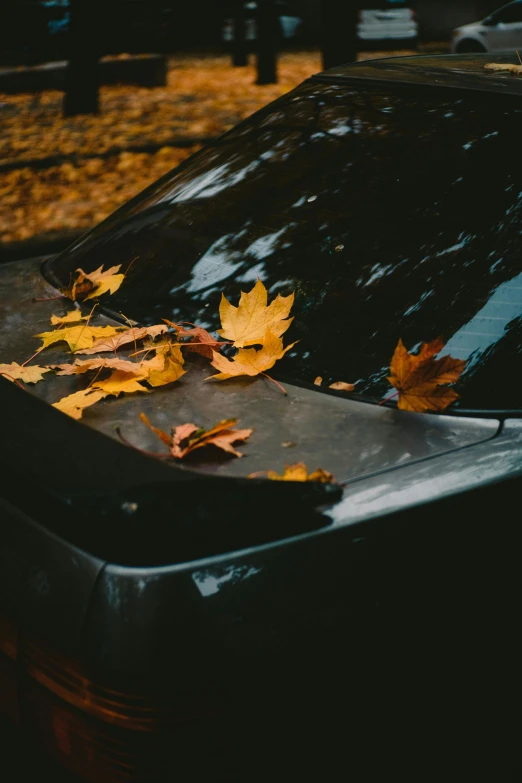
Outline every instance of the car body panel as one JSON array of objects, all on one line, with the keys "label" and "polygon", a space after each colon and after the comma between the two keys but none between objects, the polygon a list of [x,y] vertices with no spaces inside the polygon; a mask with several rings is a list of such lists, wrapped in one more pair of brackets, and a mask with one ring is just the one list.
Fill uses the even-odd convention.
[{"label": "car body panel", "polygon": [[[119,398],[102,401],[85,412],[83,422],[110,437],[118,438],[115,426],[137,448],[165,455],[165,448],[139,419],[142,410],[155,425],[166,430],[189,421],[208,428],[224,418],[239,418],[242,427],[253,428],[254,449],[247,443],[239,449],[249,456],[243,459],[219,460],[201,450],[195,453],[191,465],[218,475],[242,476],[271,469],[282,470],[284,462],[304,461],[314,468],[318,465],[333,472],[339,481],[351,480],[457,449],[494,437],[498,428],[497,421],[461,417],[431,416],[403,412],[348,398],[342,393],[325,393],[311,383],[308,388],[285,382],[286,396],[268,379],[237,379],[225,382],[206,381],[213,373],[207,362],[194,359],[187,362],[188,373],[174,385],[156,389],[153,394],[123,395]],[[33,295],[44,296],[54,290],[42,281],[38,259],[32,262],[3,264],[0,268],[0,319],[5,337],[0,352],[0,362],[25,361],[39,346],[33,335],[50,328],[50,314],[64,311],[63,305],[53,301],[32,302]],[[85,376],[58,377],[47,374],[45,381],[31,386],[31,392],[50,403],[85,386]],[[58,349],[47,349],[40,360],[48,364],[71,361],[71,356]],[[107,323],[107,318],[94,318],[93,323]],[[269,423],[278,421],[276,429]]]},{"label": "car body panel", "polygon": [[451,47],[451,52],[465,51],[466,45],[475,43],[479,49],[490,52],[499,52],[522,48],[522,4],[518,0],[499,9],[483,20],[461,26],[453,31]]},{"label": "car body panel", "polygon": [[399,39],[403,40],[416,38],[418,34],[418,28],[413,11],[409,8],[401,8],[385,7],[387,8],[365,9],[360,11],[357,27],[357,37],[363,41],[375,41]]},{"label": "car body panel", "polygon": [[[522,421],[507,412],[485,411],[484,416],[407,414],[304,384],[285,383],[288,398],[266,380],[227,383],[199,382],[209,371],[195,361],[175,389],[99,403],[77,423],[46,404],[73,390],[76,379],[51,377],[25,392],[0,378],[4,447],[0,455],[0,630],[7,627],[9,645],[0,638],[0,669],[15,674],[15,687],[8,691],[0,673],[0,692],[10,694],[13,716],[19,708],[25,730],[86,778],[162,783],[174,770],[185,779],[212,775],[224,780],[266,780],[275,768],[291,780],[300,766],[324,779],[335,780],[340,770],[377,780],[370,767],[375,756],[413,781],[427,758],[442,758],[447,773],[452,729],[467,773],[478,743],[504,751],[519,687],[515,676],[520,656],[518,636],[520,527],[517,508],[522,484]],[[152,449],[154,440],[137,418],[142,408],[164,428],[204,414],[207,425],[226,415],[237,415],[245,428],[253,424],[261,458],[223,462],[205,474],[202,462],[171,467],[117,441],[114,422],[132,443]],[[510,106],[522,95],[521,80],[484,71],[485,56],[380,61],[339,68],[316,77],[331,83],[372,82],[489,93]],[[25,361],[36,349],[35,333],[49,329],[49,318],[72,307],[46,298],[57,294],[40,273],[40,259],[0,266],[1,361]],[[304,455],[346,481],[342,487],[242,479],[253,467],[277,468]],[[71,358],[50,348],[38,360],[51,363]],[[410,778],[402,772],[416,752],[421,757]],[[68,654],[56,684],[48,672]],[[460,751],[465,730],[471,735],[470,752]],[[421,745],[424,736],[435,737],[436,748]],[[112,322],[104,314],[93,316],[98,324]],[[99,709],[100,693],[109,709]],[[282,447],[285,438],[299,445]]]}]

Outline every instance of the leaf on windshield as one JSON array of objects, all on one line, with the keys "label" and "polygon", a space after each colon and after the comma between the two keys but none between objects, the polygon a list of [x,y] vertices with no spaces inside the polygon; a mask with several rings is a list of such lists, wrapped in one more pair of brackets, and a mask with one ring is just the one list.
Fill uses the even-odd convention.
[{"label": "leaf on windshield", "polygon": [[267,331],[276,337],[280,337],[287,331],[293,320],[288,318],[294,299],[294,292],[285,298],[278,294],[271,304],[267,306],[268,298],[267,289],[259,279],[253,289],[247,293],[242,291],[238,307],[233,306],[222,293],[219,310],[222,326],[218,333],[227,340],[231,340],[236,348],[258,344],[263,344]]},{"label": "leaf on windshield", "polygon": [[409,354],[400,338],[390,365],[391,376],[387,379],[398,391],[398,407],[402,410],[419,412],[434,411],[442,412],[460,396],[447,385],[457,381],[465,367],[467,361],[456,359],[448,355],[437,359],[433,358],[444,348],[444,341],[440,338],[428,343],[422,344],[421,349],[417,355]]},{"label": "leaf on windshield", "polygon": [[91,347],[97,341],[102,341],[118,333],[118,328],[111,326],[101,326],[93,327],[83,324],[76,325],[41,333],[34,336],[43,340],[43,343],[40,349],[41,350],[53,344],[64,341],[68,343],[69,349],[73,352],[83,352]]},{"label": "leaf on windshield", "polygon": [[119,289],[125,277],[124,273],[119,273],[122,264],[120,264],[103,271],[103,265],[91,273],[86,273],[81,268],[77,269],[75,275],[67,288],[62,290],[63,294],[73,301],[86,300],[108,293],[113,294]]},{"label": "leaf on windshield", "polygon": [[252,429],[234,430],[234,425],[238,423],[237,419],[223,420],[207,431],[192,423],[183,424],[173,428],[171,437],[162,430],[152,425],[147,416],[141,412],[140,418],[169,448],[172,455],[178,459],[182,459],[191,452],[197,449],[212,445],[239,458],[244,455],[232,446],[238,442],[243,442],[252,434]]},{"label": "leaf on windshield", "polygon": [[26,383],[36,383],[43,380],[43,374],[49,372],[51,368],[36,366],[37,365],[30,366],[20,365],[15,362],[8,364],[0,364],[0,375],[1,375],[12,381],[16,380],[20,380]]},{"label": "leaf on windshield", "polygon": [[220,371],[217,375],[211,376],[207,379],[218,380],[225,380],[243,375],[250,376],[255,376],[265,372],[269,369],[291,349],[296,343],[290,344],[284,349],[282,339],[267,330],[264,336],[262,348],[258,350],[254,348],[239,348],[237,355],[230,359],[214,351],[211,365]]},{"label": "leaf on windshield", "polygon": [[485,70],[498,71],[507,71],[512,73],[518,75],[522,74],[522,64],[506,64],[492,63],[488,63],[484,65]]},{"label": "leaf on windshield", "polygon": [[[347,392],[351,392],[355,390],[355,385],[351,383],[341,381],[337,381],[329,385],[328,389],[329,388],[336,390],[346,391]],[[321,376],[317,376],[314,381],[314,385],[322,386],[323,379]]]},{"label": "leaf on windshield", "polygon": [[324,483],[336,483],[332,474],[322,468],[318,468],[309,474],[306,464],[302,462],[298,462],[292,465],[285,465],[285,469],[283,473],[279,475],[276,471],[269,470],[263,473],[253,473],[248,476],[250,478],[256,478],[263,476],[271,480],[304,482],[308,481]]}]

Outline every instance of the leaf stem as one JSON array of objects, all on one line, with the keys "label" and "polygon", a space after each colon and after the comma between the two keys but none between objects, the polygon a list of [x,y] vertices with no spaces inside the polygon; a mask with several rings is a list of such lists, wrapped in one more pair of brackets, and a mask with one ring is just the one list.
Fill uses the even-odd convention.
[{"label": "leaf stem", "polygon": [[384,403],[395,398],[399,396],[399,391],[397,391],[388,397],[386,397],[378,403],[378,406],[382,406]]},{"label": "leaf stem", "polygon": [[16,379],[12,376],[7,373],[3,372],[0,372],[0,376],[1,375],[9,379],[14,383],[20,388],[25,391],[26,391],[25,387]]},{"label": "leaf stem", "polygon": [[167,459],[172,457],[171,453],[167,454],[161,454],[156,452],[152,452],[142,449],[128,441],[122,433],[119,426],[115,426],[115,430],[119,437],[122,442],[129,447],[145,455],[154,457],[160,459]]},{"label": "leaf stem", "polygon": [[273,378],[267,374],[263,372],[259,373],[271,381],[282,391],[285,396],[288,394],[284,387],[277,381]]}]

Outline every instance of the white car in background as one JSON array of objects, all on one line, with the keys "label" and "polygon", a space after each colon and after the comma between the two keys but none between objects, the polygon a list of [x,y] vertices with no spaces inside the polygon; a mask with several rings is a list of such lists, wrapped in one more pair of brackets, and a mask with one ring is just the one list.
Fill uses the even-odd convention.
[{"label": "white car in background", "polygon": [[418,27],[415,12],[404,0],[381,0],[377,3],[372,0],[368,0],[360,5],[357,32],[358,41],[370,44],[389,41],[402,41],[414,47],[418,36]]},{"label": "white car in background", "polygon": [[454,53],[477,52],[494,52],[506,50],[522,49],[522,0],[516,0],[494,12],[481,21],[465,25],[454,30],[450,50]]},{"label": "white car in background", "polygon": [[[276,0],[275,7],[279,20],[282,39],[293,39],[297,37],[301,31],[303,26],[303,22],[292,7],[282,0]],[[254,41],[257,37],[257,2],[254,0],[244,3],[245,21],[245,39],[248,41]],[[232,42],[234,39],[234,22],[233,18],[226,18],[223,24],[222,31],[222,38],[224,42]]]}]

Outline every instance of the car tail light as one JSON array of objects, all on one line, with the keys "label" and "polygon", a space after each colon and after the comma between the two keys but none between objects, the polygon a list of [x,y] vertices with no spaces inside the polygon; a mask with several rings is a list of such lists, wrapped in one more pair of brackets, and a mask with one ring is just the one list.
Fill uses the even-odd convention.
[{"label": "car tail light", "polygon": [[409,9],[410,11],[410,19],[413,21],[417,20],[416,19],[416,11],[413,9]]},{"label": "car tail light", "polygon": [[[146,685],[139,680],[115,687],[107,683],[107,675],[88,673],[83,662],[63,654],[44,641],[21,637],[17,652],[17,634],[15,625],[0,617],[0,709],[15,723],[19,723],[33,745],[81,778],[92,783],[164,783],[166,766],[172,758],[173,746],[182,731],[184,737],[205,713],[197,706],[197,699],[187,696],[188,709],[173,706],[176,700],[167,694],[165,687]],[[18,709],[23,718],[17,721]]]}]

